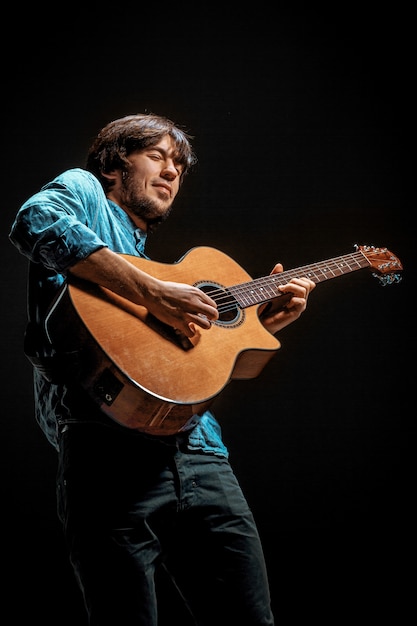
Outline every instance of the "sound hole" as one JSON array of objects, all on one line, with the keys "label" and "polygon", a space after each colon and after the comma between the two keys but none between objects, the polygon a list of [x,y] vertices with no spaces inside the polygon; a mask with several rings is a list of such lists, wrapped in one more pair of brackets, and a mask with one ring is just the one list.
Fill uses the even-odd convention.
[{"label": "sound hole", "polygon": [[227,289],[218,284],[212,283],[198,283],[197,286],[211,297],[217,304],[219,314],[219,318],[215,324],[228,324],[226,325],[235,324],[241,318],[242,312],[237,302]]}]

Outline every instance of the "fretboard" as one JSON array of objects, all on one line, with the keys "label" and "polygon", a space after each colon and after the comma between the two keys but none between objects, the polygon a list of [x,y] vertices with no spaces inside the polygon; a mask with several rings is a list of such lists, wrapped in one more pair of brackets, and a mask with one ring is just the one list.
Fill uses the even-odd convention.
[{"label": "fretboard", "polygon": [[355,252],[303,266],[280,273],[257,278],[245,283],[229,287],[227,290],[235,299],[241,308],[245,308],[251,306],[267,302],[281,294],[277,291],[277,287],[286,284],[293,278],[308,278],[317,283],[341,276],[348,273],[369,267],[370,263],[361,252]]}]

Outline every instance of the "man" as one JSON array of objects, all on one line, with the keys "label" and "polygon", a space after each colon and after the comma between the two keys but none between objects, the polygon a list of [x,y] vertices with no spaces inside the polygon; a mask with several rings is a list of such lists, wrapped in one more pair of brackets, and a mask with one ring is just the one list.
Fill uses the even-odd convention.
[{"label": "man", "polygon": [[[145,251],[146,236],[168,217],[183,180],[196,161],[189,135],[164,116],[137,114],[112,121],[100,131],[89,151],[85,169],[75,168],[62,173],[25,202],[19,210],[9,235],[12,242],[30,261],[29,286],[29,320],[24,349],[34,365],[35,410],[38,422],[58,454],[57,490],[58,512],[64,529],[73,568],[83,596],[90,625],[157,626],[158,600],[157,576],[162,564],[169,570],[196,624],[211,625],[231,624],[264,626],[274,624],[264,557],[254,519],[229,462],[219,423],[209,409],[197,411],[178,433],[166,435],[148,433],[113,420],[75,376],[61,366],[61,356],[48,335],[45,322],[52,303],[64,285],[81,279],[106,289],[134,305],[143,307],[156,320],[192,342],[198,333],[210,333],[219,316],[217,301],[192,283],[163,280],[131,262],[124,255],[147,258]],[[272,335],[302,315],[314,283],[306,279],[294,279],[277,289],[286,296],[286,307],[265,309],[261,321]],[[283,271],[279,263],[272,272]],[[181,370],[172,373],[181,378]]]}]

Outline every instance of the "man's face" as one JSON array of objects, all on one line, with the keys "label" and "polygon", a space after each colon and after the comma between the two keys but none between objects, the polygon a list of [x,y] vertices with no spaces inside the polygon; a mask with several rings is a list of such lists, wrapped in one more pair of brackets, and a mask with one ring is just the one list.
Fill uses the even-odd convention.
[{"label": "man's face", "polygon": [[160,222],[167,218],[171,210],[173,202],[179,190],[182,167],[175,160],[175,144],[170,136],[166,135],[154,146],[132,153],[128,158],[132,168],[123,175],[119,170],[112,173],[115,177],[115,184],[108,197],[122,207],[139,227],[146,231],[151,224]]}]

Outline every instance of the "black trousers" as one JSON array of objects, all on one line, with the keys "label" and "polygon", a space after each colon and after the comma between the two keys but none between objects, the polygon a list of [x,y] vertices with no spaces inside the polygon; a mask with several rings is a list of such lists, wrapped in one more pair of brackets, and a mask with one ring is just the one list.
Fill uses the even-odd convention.
[{"label": "black trousers", "polygon": [[[63,525],[73,568],[83,594],[90,626],[158,626],[158,609],[169,610],[158,586],[158,573],[162,566],[170,573],[193,625],[216,626],[238,624],[242,626],[272,626],[274,621],[271,611],[267,576],[261,543],[253,517],[228,460],[211,455],[184,451],[180,437],[164,439],[146,437],[128,429],[115,429],[99,424],[79,423],[63,427],[60,435],[57,485],[58,513]],[[177,617],[173,611],[171,623],[177,623]]]}]

